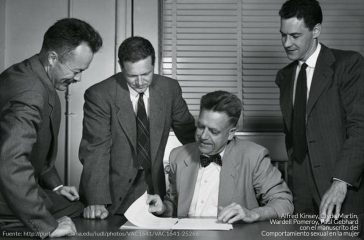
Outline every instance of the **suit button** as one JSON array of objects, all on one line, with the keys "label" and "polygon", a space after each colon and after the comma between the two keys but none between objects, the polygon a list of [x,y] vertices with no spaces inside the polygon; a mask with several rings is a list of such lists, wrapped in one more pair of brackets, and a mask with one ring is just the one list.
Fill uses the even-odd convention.
[{"label": "suit button", "polygon": [[131,183],[132,181],[132,179],[129,179],[128,182]]}]

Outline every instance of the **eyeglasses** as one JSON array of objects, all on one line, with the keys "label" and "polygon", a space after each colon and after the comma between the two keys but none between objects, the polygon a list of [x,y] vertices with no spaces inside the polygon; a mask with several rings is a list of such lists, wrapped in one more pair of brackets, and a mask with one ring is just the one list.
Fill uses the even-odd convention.
[{"label": "eyeglasses", "polygon": [[66,66],[69,71],[73,73],[74,77],[79,76],[81,77],[82,71],[77,71],[73,70],[65,63],[60,63],[65,66]]}]

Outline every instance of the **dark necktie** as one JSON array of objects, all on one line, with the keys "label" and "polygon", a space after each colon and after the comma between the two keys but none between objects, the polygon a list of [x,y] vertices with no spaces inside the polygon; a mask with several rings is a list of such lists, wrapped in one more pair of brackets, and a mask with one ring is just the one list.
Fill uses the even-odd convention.
[{"label": "dark necktie", "polygon": [[140,93],[139,96],[138,102],[136,122],[137,128],[137,159],[138,165],[143,167],[146,181],[148,188],[148,193],[153,194],[153,188],[151,172],[150,146],[150,140],[149,121],[147,116],[143,98],[144,93]]},{"label": "dark necktie", "polygon": [[212,162],[214,162],[219,165],[222,166],[222,162],[220,154],[216,154],[211,156],[200,155],[200,163],[202,167],[206,167]]},{"label": "dark necktie", "polygon": [[293,154],[296,160],[300,162],[304,160],[307,151],[306,128],[306,113],[307,91],[307,81],[306,72],[307,64],[303,63],[300,70],[297,80],[295,97],[293,113]]}]

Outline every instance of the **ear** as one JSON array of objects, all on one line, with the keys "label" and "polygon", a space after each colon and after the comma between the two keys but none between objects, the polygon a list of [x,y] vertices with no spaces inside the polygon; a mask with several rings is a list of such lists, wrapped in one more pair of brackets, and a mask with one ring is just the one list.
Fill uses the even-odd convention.
[{"label": "ear", "polygon": [[314,39],[318,38],[321,32],[321,24],[319,23],[315,25],[312,31],[313,33],[313,38],[316,38]]},{"label": "ear", "polygon": [[54,51],[50,51],[47,53],[48,57],[48,62],[50,66],[54,66],[59,60],[58,58],[58,54]]},{"label": "ear", "polygon": [[123,65],[122,65],[120,60],[118,60],[118,61],[121,71],[123,71]]},{"label": "ear", "polygon": [[228,140],[232,140],[233,136],[234,137],[237,130],[237,129],[238,128],[234,127],[230,129],[229,132]]}]

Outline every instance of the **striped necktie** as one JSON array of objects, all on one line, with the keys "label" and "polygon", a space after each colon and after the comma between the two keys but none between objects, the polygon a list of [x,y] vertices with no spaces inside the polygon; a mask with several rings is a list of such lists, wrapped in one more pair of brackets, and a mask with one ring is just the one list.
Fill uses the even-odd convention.
[{"label": "striped necktie", "polygon": [[138,165],[143,167],[148,188],[148,193],[153,195],[153,186],[151,172],[151,168],[150,145],[150,136],[149,121],[147,116],[145,107],[143,99],[144,93],[140,93],[139,95],[137,113],[136,119],[137,131],[137,159]]}]

